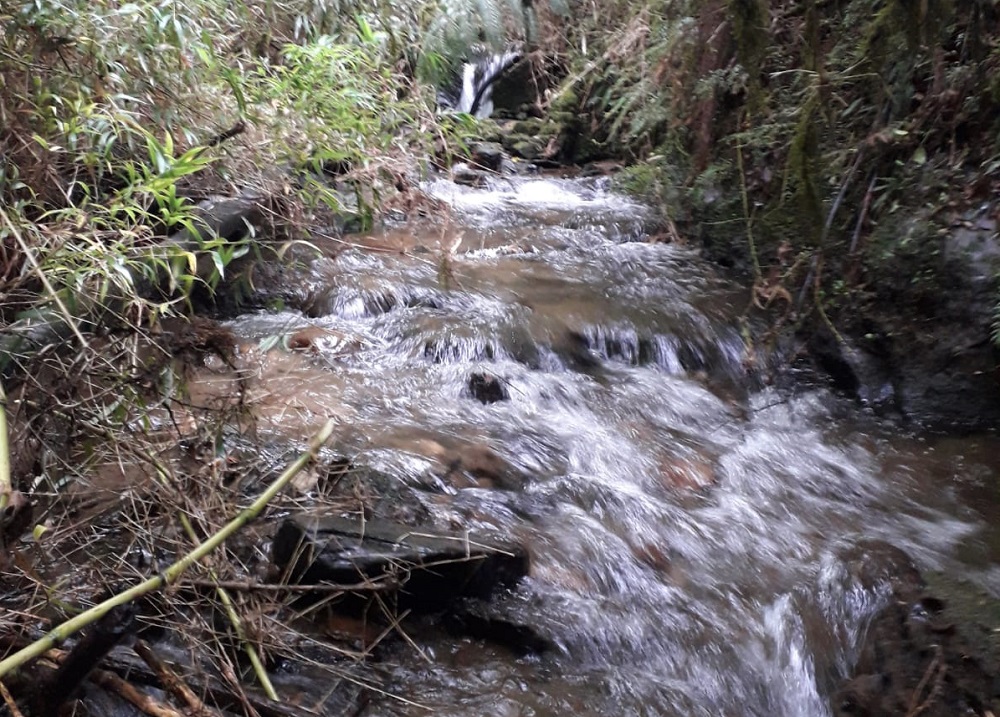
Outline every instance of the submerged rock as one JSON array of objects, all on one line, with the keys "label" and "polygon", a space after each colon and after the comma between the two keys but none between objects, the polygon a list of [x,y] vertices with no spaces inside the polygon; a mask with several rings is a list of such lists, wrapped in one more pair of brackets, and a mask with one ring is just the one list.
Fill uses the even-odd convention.
[{"label": "submerged rock", "polygon": [[452,180],[457,184],[479,188],[483,188],[487,186],[488,180],[488,172],[474,168],[464,164],[457,164],[452,169]]}]

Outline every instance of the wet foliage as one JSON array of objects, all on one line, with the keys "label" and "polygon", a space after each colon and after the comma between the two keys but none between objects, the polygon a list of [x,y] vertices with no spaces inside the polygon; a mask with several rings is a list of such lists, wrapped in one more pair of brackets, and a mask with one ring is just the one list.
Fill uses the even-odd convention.
[{"label": "wet foliage", "polygon": [[[870,0],[830,3],[717,2],[644,4],[637,12],[630,3],[604,3],[600,22],[575,28],[573,44],[590,48],[584,56],[571,52],[568,79],[555,103],[578,113],[572,130],[588,137],[577,144],[584,159],[619,155],[639,161],[622,183],[661,204],[688,236],[703,244],[710,255],[753,276],[758,291],[780,307],[791,297],[793,311],[846,300],[848,296],[880,298],[880,286],[900,284],[897,256],[911,253],[907,233],[934,233],[995,196],[1000,176],[997,8],[990,2],[911,4]],[[941,292],[950,285],[936,244],[919,253],[921,284]]]}]

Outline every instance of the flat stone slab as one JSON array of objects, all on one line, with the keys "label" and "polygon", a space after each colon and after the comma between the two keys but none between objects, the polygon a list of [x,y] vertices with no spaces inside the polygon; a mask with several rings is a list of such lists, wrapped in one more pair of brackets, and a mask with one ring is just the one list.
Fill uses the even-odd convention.
[{"label": "flat stone slab", "polygon": [[285,519],[273,540],[273,561],[287,581],[302,584],[336,584],[353,586],[355,593],[396,588],[400,605],[427,612],[447,608],[457,597],[487,599],[501,590],[514,586],[529,571],[529,556],[522,545],[480,538],[466,533],[428,532],[384,520],[296,515]]}]

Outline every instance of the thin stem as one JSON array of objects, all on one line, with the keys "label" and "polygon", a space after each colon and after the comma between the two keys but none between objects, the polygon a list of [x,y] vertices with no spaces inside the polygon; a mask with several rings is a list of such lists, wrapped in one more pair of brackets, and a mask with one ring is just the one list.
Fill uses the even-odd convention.
[{"label": "thin stem", "polygon": [[7,403],[7,397],[2,382],[0,382],[0,515],[2,515],[8,504],[12,490],[11,475],[10,448],[9,443],[7,413],[6,409]]},{"label": "thin stem", "polygon": [[762,278],[762,274],[753,233],[753,220],[750,212],[747,186],[746,181],[742,148],[742,143],[737,139],[736,145],[738,170],[740,177],[740,186],[742,203],[746,225],[747,239],[753,267],[755,282],[759,282]]},{"label": "thin stem", "polygon": [[44,288],[61,312],[65,321],[83,348],[87,348],[88,344],[80,330],[72,314],[57,293],[35,257],[32,249],[28,246],[21,233],[4,210],[0,208],[0,215],[17,242],[22,252],[37,275]]}]

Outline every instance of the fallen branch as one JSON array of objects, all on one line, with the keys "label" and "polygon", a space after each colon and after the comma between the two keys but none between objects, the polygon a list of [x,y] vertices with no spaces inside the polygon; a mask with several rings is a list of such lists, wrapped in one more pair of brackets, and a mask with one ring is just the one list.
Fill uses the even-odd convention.
[{"label": "fallen branch", "polygon": [[60,714],[62,706],[71,700],[81,684],[89,677],[97,665],[111,650],[133,631],[135,612],[134,606],[120,606],[101,617],[69,652],[60,651],[56,659],[60,667],[51,675],[36,681],[31,713],[37,717],[54,717]]},{"label": "fallen branch", "polygon": [[132,648],[158,676],[164,688],[171,693],[179,700],[187,705],[188,711],[192,717],[207,717],[217,713],[207,706],[181,678],[155,654],[150,646],[144,640],[137,640]]},{"label": "fallen branch", "polygon": [[246,125],[245,121],[241,119],[232,127],[210,138],[205,144],[206,147],[212,147],[217,146],[230,139],[242,133],[246,130]]},{"label": "fallen branch", "polygon": [[7,400],[5,391],[2,382],[0,382],[0,516],[4,513],[10,500],[12,490],[11,475],[11,465],[6,406]]},{"label": "fallen branch", "polygon": [[[201,694],[219,709],[230,712],[250,707],[249,715],[255,713],[261,717],[316,717],[315,712],[309,711],[288,702],[276,702],[252,691],[239,694],[234,693],[231,687],[200,671],[195,676],[194,689],[196,693]],[[93,672],[89,678],[93,681],[103,678],[104,673],[109,673],[123,679],[122,675],[127,675],[130,684],[140,686],[163,687],[160,677],[145,664],[131,659],[124,659],[113,652],[104,659],[106,669]],[[0,634],[0,651],[24,648],[27,642],[14,634]],[[57,662],[64,651],[55,649],[43,656]]]},{"label": "fallen branch", "polygon": [[[906,717],[916,717],[929,707],[940,691],[942,679],[947,670],[947,665],[941,660],[942,651],[939,645],[934,656],[923,676],[911,696],[909,707]],[[919,702],[924,693],[924,689],[933,678],[933,684],[925,699]]]},{"label": "fallen branch", "polygon": [[169,567],[164,572],[88,609],[50,631],[47,635],[0,662],[0,678],[45,653],[84,627],[99,619],[115,607],[126,604],[137,598],[175,583],[186,570],[219,547],[230,537],[259,515],[262,510],[313,458],[315,454],[332,434],[335,423],[331,418],[312,439],[306,451],[296,460],[247,508],[207,540]]},{"label": "fallen branch", "polygon": [[0,680],[0,695],[2,695],[4,702],[13,717],[24,717],[23,713],[22,713],[5,684]]}]

